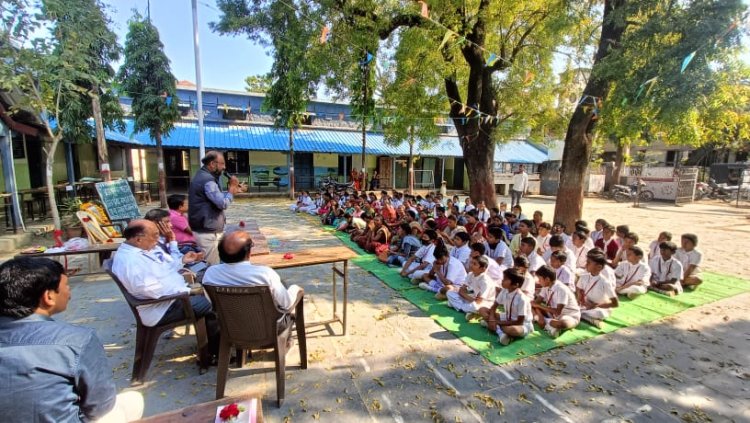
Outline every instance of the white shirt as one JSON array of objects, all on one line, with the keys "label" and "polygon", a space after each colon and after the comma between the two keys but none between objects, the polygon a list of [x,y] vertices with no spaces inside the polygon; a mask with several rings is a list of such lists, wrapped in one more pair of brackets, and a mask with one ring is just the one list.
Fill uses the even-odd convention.
[{"label": "white shirt", "polygon": [[523,192],[527,191],[528,187],[528,174],[524,171],[525,172],[515,173],[512,178],[513,188],[511,188],[515,191],[519,191]]},{"label": "white shirt", "polygon": [[203,284],[213,286],[222,286],[226,287],[231,286],[268,286],[274,301],[279,311],[288,313],[296,298],[300,288],[296,285],[292,285],[287,289],[282,283],[278,273],[269,267],[265,266],[257,266],[248,261],[243,262],[227,264],[226,263],[210,266],[206,271],[203,278]]},{"label": "white shirt", "polygon": [[577,283],[577,288],[583,291],[584,297],[587,301],[595,304],[608,303],[611,299],[617,297],[614,288],[605,278],[601,273],[595,276],[592,275],[586,271],[579,279]]},{"label": "white shirt", "polygon": [[477,214],[476,218],[480,221],[486,224],[489,219],[490,215],[490,211],[486,208],[482,209],[477,209]]},{"label": "white shirt", "polygon": [[416,251],[415,256],[423,262],[431,264],[433,263],[435,259],[434,255],[435,245],[431,242],[427,245],[423,245]]},{"label": "white shirt", "polygon": [[[112,263],[112,271],[118,278],[130,294],[139,299],[154,299],[166,296],[190,291],[182,275],[177,272],[183,265],[181,261],[173,259],[158,247],[148,252],[124,242],[117,250]],[[158,323],[175,300],[168,302],[138,306],[137,309],[141,320],[145,326],[154,326]]]},{"label": "white shirt", "polygon": [[455,247],[451,249],[450,253],[451,257],[455,257],[463,264],[465,268],[469,265],[471,250],[467,243],[459,247]]},{"label": "white shirt", "polygon": [[494,260],[501,259],[502,264],[508,267],[512,267],[514,263],[513,262],[513,257],[510,248],[502,241],[498,241],[497,245],[493,248],[485,241],[484,243],[486,255]]},{"label": "white shirt", "polygon": [[484,256],[488,261],[488,267],[485,273],[489,276],[491,280],[495,282],[497,288],[501,288],[501,284],[504,277],[503,272],[508,268],[504,265],[498,264],[495,260],[485,254]]},{"label": "white shirt", "polygon": [[657,240],[653,241],[649,244],[649,253],[648,257],[649,261],[653,259],[654,257],[658,257],[660,254],[660,250],[659,246],[660,242]]},{"label": "white shirt", "polygon": [[473,204],[469,204],[464,206],[463,211],[464,212],[466,213],[472,210],[475,210],[476,208]]},{"label": "white shirt", "polygon": [[696,266],[691,276],[698,276],[700,273],[700,266],[702,259],[702,254],[698,250],[694,249],[688,252],[681,248],[676,251],[675,258],[682,264],[683,270],[683,274],[682,278],[684,279],[684,274],[687,270],[689,265],[694,265]]},{"label": "white shirt", "polygon": [[621,261],[615,270],[616,281],[616,285],[618,288],[628,283],[642,281],[646,287],[650,284],[651,272],[650,268],[646,263],[640,262],[634,265],[627,261]]},{"label": "white shirt", "polygon": [[559,281],[557,281],[548,287],[543,287],[540,291],[539,295],[548,307],[555,309],[562,303],[564,306],[560,315],[555,317],[571,316],[577,320],[580,320],[580,308],[573,291],[565,285]]},{"label": "white shirt", "polygon": [[529,262],[529,271],[531,272],[535,272],[546,263],[544,261],[536,252],[531,252],[527,257],[527,258]]},{"label": "white shirt", "polygon": [[480,307],[491,307],[495,293],[496,285],[486,272],[486,271],[476,276],[471,272],[466,275],[464,284],[472,291],[475,296],[481,297],[481,301],[477,305]]},{"label": "white shirt", "polygon": [[503,289],[497,296],[495,301],[498,305],[502,305],[504,311],[500,313],[500,321],[513,321],[519,318],[519,316],[524,316],[523,324],[531,323],[533,318],[531,303],[531,299],[529,298],[519,289],[510,292],[506,289]]},{"label": "white shirt", "polygon": [[660,255],[655,257],[650,261],[650,265],[652,276],[652,280],[660,282],[676,279],[678,283],[682,279],[683,273],[682,263],[673,257],[666,261],[665,262]]},{"label": "white shirt", "polygon": [[442,276],[446,279],[453,283],[454,285],[459,286],[465,282],[467,273],[465,268],[463,264],[457,258],[449,256],[448,261],[444,264],[442,266],[439,271]]},{"label": "white shirt", "polygon": [[572,270],[566,266],[562,265],[557,269],[555,269],[556,275],[556,280],[561,282],[568,287],[573,291],[575,290],[575,276]]},{"label": "white shirt", "polygon": [[[570,248],[564,247],[563,251],[565,252],[567,257],[566,261],[564,265],[574,271],[575,270],[576,256],[574,252]],[[550,265],[550,259],[553,251],[551,248],[545,252],[542,257],[547,264]]]},{"label": "white shirt", "polygon": [[587,261],[587,254],[591,248],[588,248],[585,244],[580,247],[581,248],[573,246],[572,253],[573,251],[573,257],[569,256],[567,261],[569,262],[573,261],[576,268],[585,268]]},{"label": "white shirt", "polygon": [[538,235],[536,238],[537,244],[537,250],[544,254],[550,249],[549,241],[552,235],[548,234],[545,236]]},{"label": "white shirt", "polygon": [[533,299],[534,297],[536,286],[536,277],[532,275],[527,271],[524,275],[524,282],[520,289],[528,298]]},{"label": "white shirt", "polygon": [[592,231],[589,236],[593,243],[594,243],[599,239],[603,237],[603,231],[601,230],[594,230],[596,231]]}]

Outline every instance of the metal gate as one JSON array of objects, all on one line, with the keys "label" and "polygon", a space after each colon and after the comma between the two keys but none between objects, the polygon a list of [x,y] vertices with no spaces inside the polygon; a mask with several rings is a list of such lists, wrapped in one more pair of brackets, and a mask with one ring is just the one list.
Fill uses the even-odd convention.
[{"label": "metal gate", "polygon": [[684,204],[693,202],[695,193],[695,189],[699,168],[697,167],[682,167],[675,170],[677,175],[677,191],[675,200],[675,204]]}]

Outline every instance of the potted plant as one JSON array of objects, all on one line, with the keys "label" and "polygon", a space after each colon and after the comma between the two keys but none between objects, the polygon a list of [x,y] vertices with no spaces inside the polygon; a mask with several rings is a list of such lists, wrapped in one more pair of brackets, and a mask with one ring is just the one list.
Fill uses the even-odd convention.
[{"label": "potted plant", "polygon": [[82,202],[76,197],[71,198],[65,198],[59,203],[58,208],[60,215],[62,228],[66,235],[66,239],[69,239],[82,236],[82,225],[76,214],[81,208]]}]

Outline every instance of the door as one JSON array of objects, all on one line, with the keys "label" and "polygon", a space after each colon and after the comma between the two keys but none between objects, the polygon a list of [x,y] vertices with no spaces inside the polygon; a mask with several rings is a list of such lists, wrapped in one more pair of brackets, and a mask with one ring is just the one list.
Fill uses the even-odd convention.
[{"label": "door", "polygon": [[[27,163],[29,164],[29,172],[30,188],[36,188],[45,186],[46,175],[45,166],[38,166],[37,164],[46,163],[40,140],[23,137],[21,139],[25,138]],[[14,138],[14,144],[16,141]],[[57,181],[51,181],[54,183]]]},{"label": "door", "polygon": [[464,182],[464,158],[454,158],[454,171],[452,189],[463,190]]},{"label": "door", "polygon": [[295,191],[302,190],[307,190],[314,187],[314,178],[313,157],[313,153],[294,153],[294,167],[295,187]]},{"label": "door", "polygon": [[165,170],[167,182],[167,190],[178,191],[184,191],[188,188],[190,176],[189,174],[190,168],[190,151],[186,149],[164,149]]},{"label": "door", "polygon": [[393,184],[393,157],[380,157],[378,161],[378,170],[380,185],[380,189],[390,189],[394,188],[392,184]]},{"label": "door", "polygon": [[338,172],[339,182],[348,182],[350,173],[352,169],[352,155],[338,155]]}]

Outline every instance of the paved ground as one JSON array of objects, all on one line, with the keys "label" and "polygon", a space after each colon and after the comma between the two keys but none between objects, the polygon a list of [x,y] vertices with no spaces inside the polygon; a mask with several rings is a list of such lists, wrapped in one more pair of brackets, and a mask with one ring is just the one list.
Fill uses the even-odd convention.
[{"label": "paved ground", "polygon": [[[246,368],[230,373],[227,395],[255,389],[264,395],[264,412],[268,421],[411,421],[494,422],[548,421],[587,422],[601,421],[664,422],[750,421],[750,293],[688,311],[645,326],[628,328],[581,343],[501,366],[490,364],[373,276],[353,266],[351,279],[348,335],[340,336],[340,326],[308,334],[309,369],[295,369],[299,362],[297,347],[289,354],[285,405],[277,409],[272,357],[258,353]],[[749,244],[736,239],[750,230],[745,214],[715,202],[677,208],[660,204],[637,210],[613,202],[587,200],[585,217],[591,221],[602,215],[617,224],[627,223],[649,241],[661,230],[698,232],[709,269],[750,278],[745,252]],[[105,345],[119,389],[128,389],[134,343],[134,320],[114,284],[105,277],[77,277],[72,281],[73,297],[69,310],[59,317],[68,321],[96,328]],[[160,341],[147,383],[137,389],[146,396],[146,416],[214,399],[215,368],[200,376],[191,354],[195,337],[179,335]],[[321,245],[336,245],[339,241],[308,222],[291,217],[282,200],[247,200],[232,207],[229,219],[256,218],[274,251],[289,251]],[[283,279],[303,284],[307,293],[305,303],[307,321],[331,315],[330,266],[281,271]],[[552,216],[553,202],[533,199],[524,204],[529,215],[537,208]]]}]

